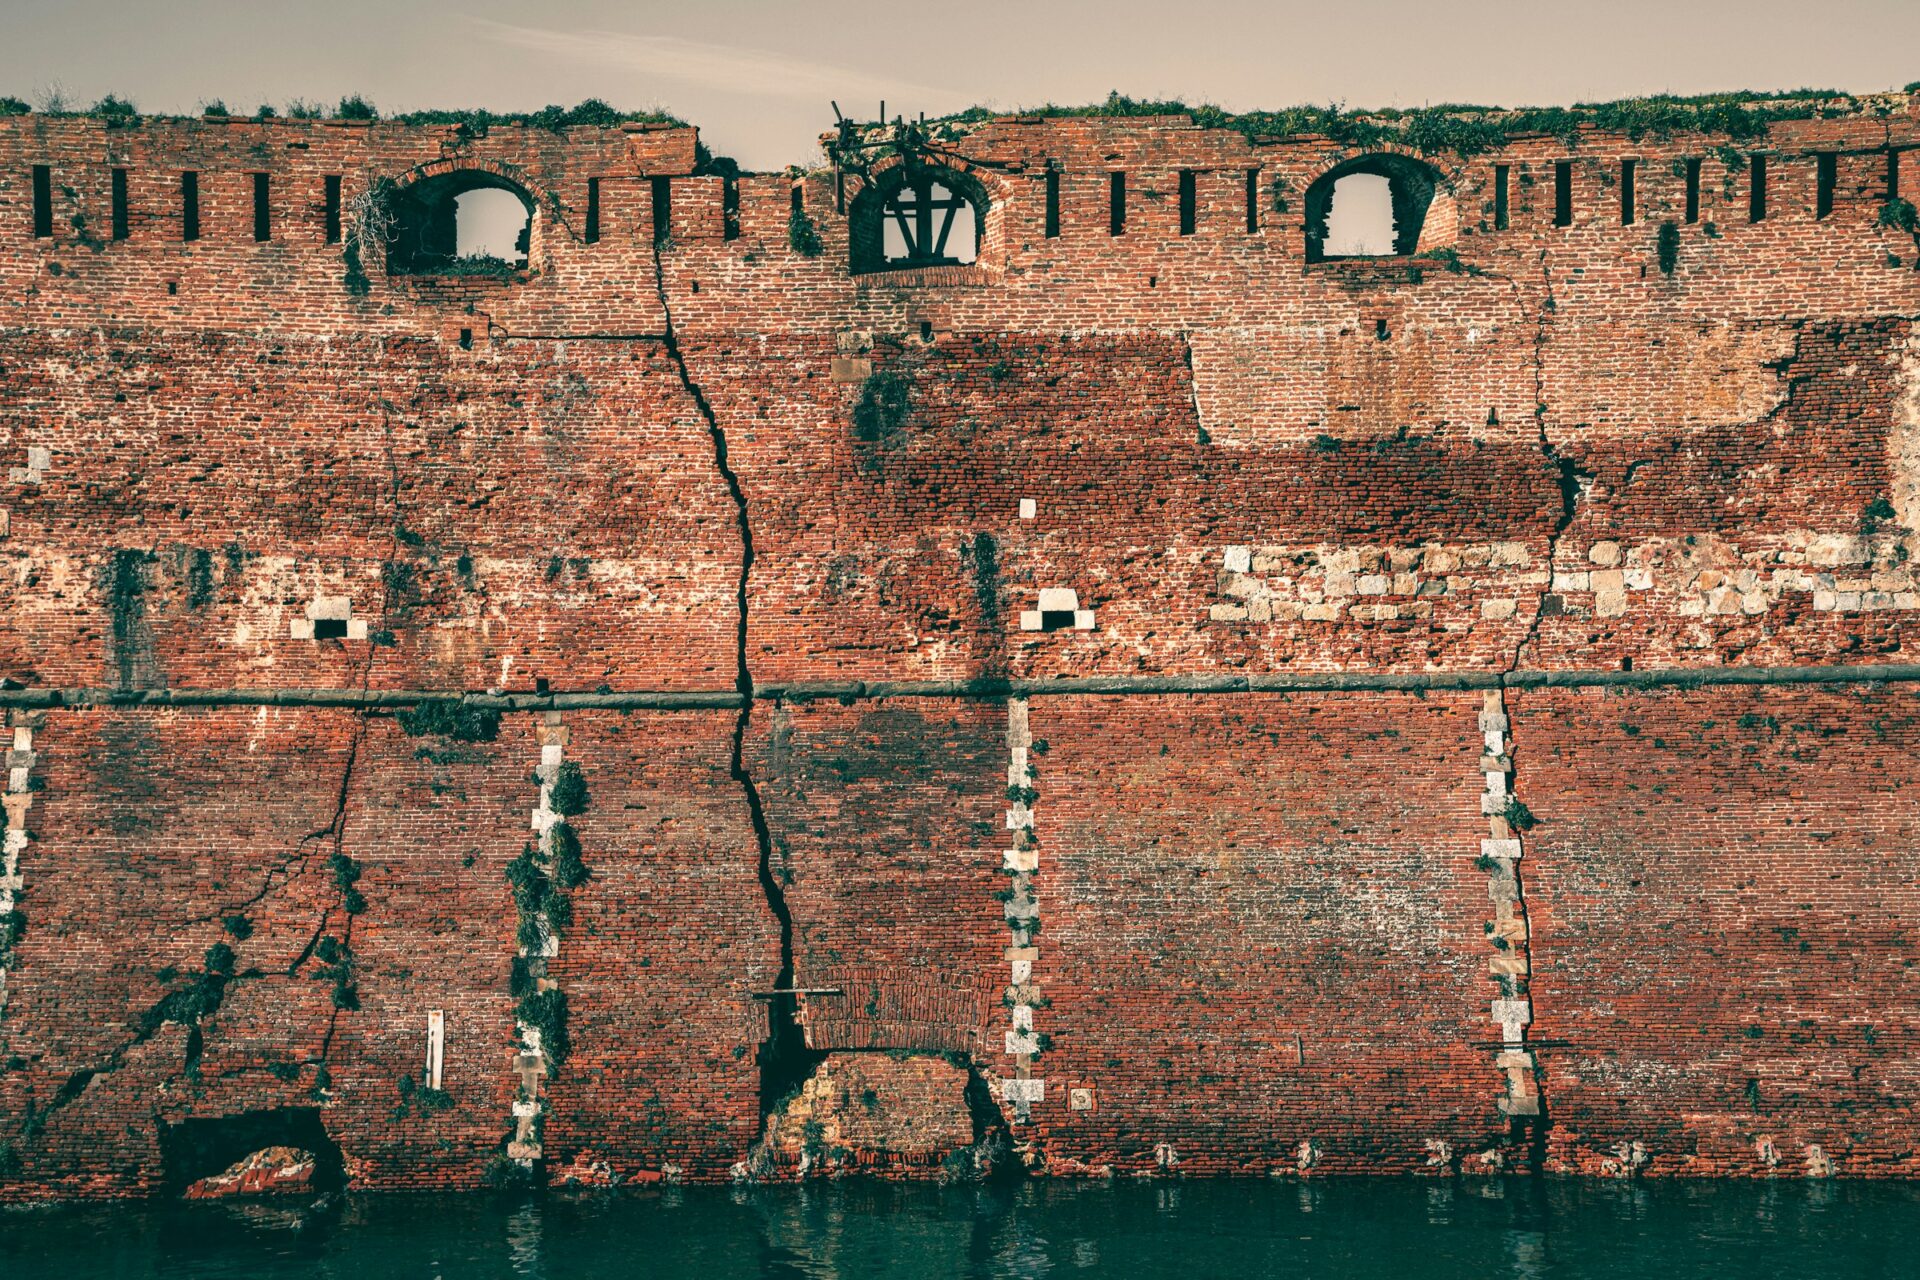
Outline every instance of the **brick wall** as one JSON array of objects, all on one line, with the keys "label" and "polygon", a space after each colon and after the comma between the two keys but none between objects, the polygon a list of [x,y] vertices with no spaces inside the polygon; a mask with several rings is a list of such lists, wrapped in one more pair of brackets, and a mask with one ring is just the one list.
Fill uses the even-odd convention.
[{"label": "brick wall", "polygon": [[[1550,1169],[1610,1174],[1911,1174],[1910,861],[1906,813],[1920,492],[1915,239],[1878,223],[1890,153],[1909,193],[1920,188],[1913,102],[1775,126],[1763,139],[1525,135],[1482,155],[1428,157],[1442,189],[1424,238],[1454,257],[1308,261],[1304,191],[1352,153],[1321,137],[1255,139],[1178,117],[981,121],[954,144],[990,201],[977,264],[853,275],[847,265],[857,177],[697,174],[694,130],[411,127],[320,122],[0,120],[0,694],[8,719],[4,898],[25,929],[0,958],[0,1135],[21,1163],[0,1198],[151,1193],[171,1184],[167,1139],[185,1121],[315,1108],[356,1186],[474,1186],[506,1157],[574,1181],[790,1175],[812,1143],[797,1098],[852,1136],[836,1165],[920,1176],[1013,1159],[1056,1174]],[[328,238],[326,198],[464,173],[516,184],[533,206],[527,266],[504,279],[400,275]],[[567,997],[569,1052],[531,1053],[512,985],[525,943],[506,868],[531,839],[563,756],[592,796],[573,822],[589,872],[537,980]],[[504,709],[496,737],[406,731],[393,712],[430,693]],[[445,1023],[444,1095],[402,1092],[423,1081],[431,1012]],[[53,235],[33,235],[32,167],[49,168]],[[1749,222],[1749,153],[1768,156],[1768,217]],[[201,235],[182,239],[180,174],[199,174]],[[1125,234],[1108,233],[1108,174],[1128,174]],[[1572,224],[1553,224],[1554,165],[1571,163]],[[1816,217],[1817,154],[1836,155],[1832,212]],[[824,246],[809,257],[788,242],[796,198]],[[127,171],[128,237],[111,235],[113,169]],[[253,174],[268,174],[271,236],[254,239]],[[1195,233],[1179,227],[1180,172],[1194,173]],[[1684,216],[1687,159],[1701,161],[1699,217]],[[1060,235],[1045,234],[1047,171],[1058,173]],[[1636,216],[1622,221],[1618,179],[1635,161]]]}]

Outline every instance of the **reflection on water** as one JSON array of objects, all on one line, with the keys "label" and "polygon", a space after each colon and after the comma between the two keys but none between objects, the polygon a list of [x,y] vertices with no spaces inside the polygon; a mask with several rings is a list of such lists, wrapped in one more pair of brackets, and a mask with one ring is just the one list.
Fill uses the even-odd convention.
[{"label": "reflection on water", "polygon": [[877,1277],[1042,1277],[1255,1275],[1542,1280],[1552,1277],[1871,1277],[1915,1275],[1911,1246],[1920,1236],[1920,1186],[1841,1183],[1612,1183],[1532,1181],[1314,1179],[1310,1181],[1035,1183],[1009,1188],[930,1188],[848,1183],[747,1189],[679,1188],[580,1197],[350,1196],[309,1209],[209,1204],[0,1210],[0,1277],[37,1277],[271,1277],[433,1280],[473,1277],[758,1276],[829,1280]]}]

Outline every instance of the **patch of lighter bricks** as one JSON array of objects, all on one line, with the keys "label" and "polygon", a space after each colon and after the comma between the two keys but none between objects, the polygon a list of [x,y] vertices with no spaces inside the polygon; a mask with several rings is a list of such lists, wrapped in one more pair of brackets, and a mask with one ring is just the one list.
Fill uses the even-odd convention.
[{"label": "patch of lighter bricks", "polygon": [[26,818],[33,799],[31,772],[37,758],[33,745],[35,729],[44,723],[44,712],[14,709],[7,712],[8,748],[6,754],[5,789],[0,798],[5,813],[4,844],[0,844],[0,1012],[4,1012],[8,997],[8,981],[16,933],[18,901],[24,885],[19,863],[31,840]]},{"label": "patch of lighter bricks", "polygon": [[1482,841],[1477,865],[1487,870],[1493,917],[1487,931],[1493,949],[1488,968],[1498,992],[1489,1012],[1502,1031],[1495,1064],[1505,1077],[1505,1091],[1497,1106],[1511,1117],[1536,1117],[1542,1114],[1534,1053],[1527,1040],[1533,1012],[1530,995],[1530,929],[1519,874],[1523,850],[1521,833],[1509,816],[1514,813],[1509,725],[1503,690],[1486,690],[1478,720],[1483,747],[1480,765],[1486,783],[1480,804],[1490,832]]},{"label": "patch of lighter bricks", "polygon": [[1496,621],[1515,617],[1522,599],[1548,590],[1568,616],[1622,617],[1637,603],[1654,599],[1680,617],[1759,616],[1786,602],[1826,614],[1920,609],[1920,568],[1913,536],[1897,532],[1842,534],[1798,530],[1737,545],[1710,534],[1648,539],[1631,545],[1604,539],[1588,547],[1585,568],[1536,568],[1528,544],[1512,541],[1465,544],[1373,545],[1241,545],[1222,548],[1207,618],[1224,623],[1387,621],[1435,617],[1465,629],[1475,617]]},{"label": "patch of lighter bricks", "polygon": [[[519,1045],[513,1062],[520,1081],[513,1105],[515,1133],[507,1148],[508,1157],[529,1170],[542,1156],[543,1081],[551,1074],[539,1029],[516,1020]],[[559,711],[544,711],[536,730],[541,756],[535,772],[540,784],[539,801],[531,816],[536,860],[549,872],[553,866],[552,830],[560,818],[551,807],[551,793],[560,771],[569,734]],[[543,911],[536,914],[540,939],[537,946],[518,949],[536,991],[556,990],[558,983],[548,976],[549,963],[559,952],[560,936]]]},{"label": "patch of lighter bricks", "polygon": [[1004,955],[1009,964],[1009,984],[1004,1004],[1010,1015],[1005,1037],[1005,1051],[1012,1059],[1011,1076],[1002,1080],[1002,1094],[1019,1122],[1029,1121],[1033,1104],[1044,1101],[1044,1079],[1034,1075],[1033,1063],[1041,1048],[1033,1017],[1041,999],[1041,989],[1032,972],[1039,955],[1036,941],[1040,925],[1035,885],[1038,863],[1034,808],[1036,800],[1030,756],[1032,742],[1027,699],[1011,699],[1008,704],[1008,751],[1006,828],[1012,835],[1012,846],[1003,851],[1003,869],[1009,878],[1009,895],[1002,906],[1012,940]]}]

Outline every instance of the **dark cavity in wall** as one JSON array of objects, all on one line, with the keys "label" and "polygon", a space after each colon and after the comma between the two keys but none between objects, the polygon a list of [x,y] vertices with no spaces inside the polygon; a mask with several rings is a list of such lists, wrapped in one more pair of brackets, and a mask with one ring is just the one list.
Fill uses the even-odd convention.
[{"label": "dark cavity in wall", "polygon": [[315,1157],[314,1191],[330,1191],[345,1185],[341,1150],[326,1131],[317,1108],[281,1108],[215,1118],[192,1118],[177,1124],[162,1124],[158,1134],[166,1193],[178,1196],[191,1183],[220,1173],[252,1153],[270,1147],[293,1147]]},{"label": "dark cavity in wall", "polygon": [[109,661],[119,689],[150,688],[160,683],[153,635],[147,612],[147,568],[154,558],[150,552],[124,547],[116,551],[104,568],[104,590],[110,614],[111,646]]}]

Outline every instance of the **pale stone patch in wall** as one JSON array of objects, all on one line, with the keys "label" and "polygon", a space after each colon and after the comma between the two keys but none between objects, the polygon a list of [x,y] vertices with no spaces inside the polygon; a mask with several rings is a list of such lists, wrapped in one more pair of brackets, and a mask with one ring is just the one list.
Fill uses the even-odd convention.
[{"label": "pale stone patch in wall", "polygon": [[1095,611],[1080,608],[1076,590],[1069,588],[1044,588],[1039,591],[1036,609],[1020,611],[1019,624],[1021,631],[1037,632],[1065,629],[1093,630],[1095,626]]},{"label": "pale stone patch in wall", "polygon": [[1867,534],[1798,530],[1740,545],[1706,534],[1644,540],[1630,545],[1603,539],[1583,549],[1561,546],[1561,564],[1550,571],[1537,567],[1527,544],[1519,542],[1406,546],[1228,546],[1221,551],[1208,620],[1227,623],[1381,621],[1399,618],[1460,617],[1503,622],[1523,613],[1522,604],[1552,596],[1555,611],[1573,617],[1617,618],[1648,607],[1676,617],[1761,617],[1784,602],[1821,612],[1852,613],[1920,609],[1920,571],[1914,566],[1915,538],[1899,532]]},{"label": "pale stone patch in wall", "polygon": [[1898,363],[1895,382],[1900,392],[1894,401],[1888,440],[1888,462],[1892,491],[1888,497],[1895,510],[1897,523],[1906,528],[1920,528],[1920,348],[1910,340],[1895,340],[1891,344]]},{"label": "pale stone patch in wall", "polygon": [[290,634],[293,639],[327,639],[364,640],[369,635],[366,620],[352,617],[352,602],[350,597],[321,595],[314,598],[306,608],[306,617],[290,620]]},{"label": "pale stone patch in wall", "polygon": [[16,483],[37,484],[41,483],[51,466],[51,449],[41,446],[29,446],[26,450],[26,461],[24,466],[16,466],[9,469],[9,480]]}]

